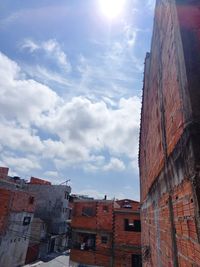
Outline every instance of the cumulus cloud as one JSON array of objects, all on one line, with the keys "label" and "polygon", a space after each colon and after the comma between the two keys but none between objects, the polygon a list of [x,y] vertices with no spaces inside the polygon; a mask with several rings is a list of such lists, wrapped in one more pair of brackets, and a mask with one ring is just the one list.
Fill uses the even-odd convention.
[{"label": "cumulus cloud", "polygon": [[47,56],[56,60],[59,66],[65,69],[65,71],[69,72],[71,69],[71,65],[65,53],[62,49],[59,43],[54,39],[50,39],[46,41],[42,42],[36,42],[30,39],[25,39],[22,45],[22,49],[26,49],[33,53],[40,50],[44,52]]},{"label": "cumulus cloud", "polygon": [[43,151],[44,147],[43,143],[42,142],[39,137],[34,134],[34,131],[29,128],[24,128],[15,124],[16,123],[11,123],[3,121],[0,121],[0,142],[1,146],[3,146],[8,149],[19,151],[22,150],[25,152],[33,153],[37,154]]},{"label": "cumulus cloud", "polygon": [[[105,100],[93,100],[87,97],[74,97],[69,100],[65,100],[59,96],[50,88],[31,79],[27,79],[17,63],[0,53],[0,76],[2,77],[0,81],[0,146],[10,151],[17,151],[21,153],[21,162],[25,162],[26,170],[39,167],[38,163],[31,165],[29,156],[33,154],[37,155],[38,159],[50,162],[58,169],[64,169],[67,167],[77,166],[86,170],[99,171],[97,170],[109,171],[113,170],[120,171],[124,170],[127,165],[134,166],[130,163],[136,161],[140,115],[140,99],[136,97],[122,98],[111,106],[112,100],[108,98]],[[13,166],[18,167],[17,159],[9,157]],[[49,138],[44,138],[41,132],[45,134]],[[4,158],[4,162],[9,164],[9,161]],[[106,159],[105,152],[109,155]]]},{"label": "cumulus cloud", "polygon": [[14,172],[18,172],[26,174],[30,174],[28,173],[32,170],[41,169],[41,167],[38,161],[38,159],[32,156],[29,157],[29,158],[13,156],[11,155],[3,155],[2,158],[2,160],[4,164],[4,166],[9,166]]},{"label": "cumulus cloud", "polygon": [[56,93],[46,86],[31,79],[26,79],[21,71],[20,67],[15,62],[11,60],[6,56],[4,54],[0,53],[0,112],[1,116],[6,119],[13,120],[26,124],[24,123],[36,122],[44,113],[48,112],[52,109],[58,104],[59,98]]},{"label": "cumulus cloud", "polygon": [[116,158],[111,158],[109,163],[103,167],[103,170],[108,171],[121,171],[125,169],[125,164],[120,160]]},{"label": "cumulus cloud", "polygon": [[[41,123],[40,127],[45,127],[50,133],[58,135],[62,143],[66,143],[70,153],[73,157],[72,149],[74,152],[78,146],[79,153],[75,152],[75,156],[81,155],[86,157],[93,152],[101,153],[101,151],[105,149],[109,150],[112,155],[125,155],[131,158],[137,157],[137,147],[139,126],[140,114],[140,100],[138,97],[134,97],[127,99],[121,99],[115,109],[109,108],[104,101],[96,102],[84,97],[76,97],[62,106],[52,116],[46,117]],[[133,117],[129,115],[133,113]]]},{"label": "cumulus cloud", "polygon": [[58,180],[59,176],[59,175],[57,171],[47,171],[45,172],[44,173],[44,177],[47,177],[47,179],[50,178],[57,178]]}]

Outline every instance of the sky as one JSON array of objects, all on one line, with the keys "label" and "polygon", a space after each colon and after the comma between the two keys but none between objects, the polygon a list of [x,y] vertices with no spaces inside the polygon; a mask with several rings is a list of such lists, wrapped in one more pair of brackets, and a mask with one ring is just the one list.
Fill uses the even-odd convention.
[{"label": "sky", "polygon": [[[154,0],[21,0],[0,0],[0,155],[0,166],[6,166],[10,168],[10,175],[16,175],[28,180],[31,176],[43,178],[58,184],[70,179],[70,185],[73,193],[85,194],[101,199],[105,194],[110,198],[131,198],[139,201],[138,142],[140,119],[141,99],[143,82],[144,62],[146,52],[150,51],[154,8]],[[116,4],[120,1],[124,3],[121,7]]]}]

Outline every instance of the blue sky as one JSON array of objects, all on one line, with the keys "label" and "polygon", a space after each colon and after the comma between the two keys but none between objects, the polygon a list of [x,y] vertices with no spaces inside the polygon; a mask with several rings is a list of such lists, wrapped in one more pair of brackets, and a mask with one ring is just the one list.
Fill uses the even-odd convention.
[{"label": "blue sky", "polygon": [[154,0],[124,0],[124,6],[116,17],[111,19],[102,11],[100,0],[14,0],[0,0],[0,134],[0,165],[10,167],[10,173],[27,179],[31,176],[45,178],[59,184],[69,178],[73,192],[91,195],[95,197],[102,197],[106,194],[110,197],[139,199],[139,182],[137,161],[138,153],[138,141],[144,61],[146,52],[150,50],[150,44],[152,31]]}]

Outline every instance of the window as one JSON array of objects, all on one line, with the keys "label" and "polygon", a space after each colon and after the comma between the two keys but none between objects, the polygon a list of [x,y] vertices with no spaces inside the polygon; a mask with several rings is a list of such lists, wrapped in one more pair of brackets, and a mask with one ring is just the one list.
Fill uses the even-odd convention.
[{"label": "window", "polygon": [[123,204],[123,208],[132,209],[132,206],[130,202],[131,201],[125,200]]},{"label": "window", "polygon": [[108,236],[101,236],[101,243],[103,244],[107,244],[108,242]]},{"label": "window", "polygon": [[25,225],[29,225],[31,221],[31,217],[27,216],[25,217],[24,218],[23,223],[24,227]]},{"label": "window", "polygon": [[103,206],[103,211],[106,212],[108,212],[109,211],[108,206],[103,205],[105,206]]},{"label": "window", "polygon": [[34,197],[30,196],[32,197],[29,197],[29,204],[33,204],[34,202]]},{"label": "window", "polygon": [[129,222],[129,219],[125,219],[124,222],[124,230],[126,231],[130,231],[141,232],[141,225],[140,220],[136,220]]},{"label": "window", "polygon": [[142,265],[142,260],[141,255],[139,255],[133,254],[132,257],[132,265],[133,267],[136,266],[141,267]]},{"label": "window", "polygon": [[68,192],[65,192],[65,199],[68,199],[69,197],[69,196]]},{"label": "window", "polygon": [[93,207],[83,207],[82,210],[82,216],[84,216],[91,217],[95,215],[95,211]]}]

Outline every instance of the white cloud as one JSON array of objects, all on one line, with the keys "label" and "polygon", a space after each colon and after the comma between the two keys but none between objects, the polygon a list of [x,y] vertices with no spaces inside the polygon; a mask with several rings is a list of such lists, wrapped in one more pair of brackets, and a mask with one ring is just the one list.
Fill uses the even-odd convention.
[{"label": "white cloud", "polygon": [[22,47],[23,49],[27,49],[32,53],[37,50],[40,49],[40,46],[36,44],[36,43],[29,39],[26,39],[23,44]]},{"label": "white cloud", "polygon": [[57,109],[57,112],[41,121],[41,127],[45,127],[48,131],[59,136],[61,142],[65,143],[66,145],[65,149],[73,156],[72,150],[77,158],[79,154],[86,161],[88,156],[92,151],[96,151],[100,154],[102,149],[108,149],[113,154],[118,156],[124,154],[131,158],[137,157],[137,149],[140,115],[140,99],[136,97],[120,100],[117,107],[114,109],[109,108],[103,101],[95,102],[83,97],[76,97]]},{"label": "white cloud", "polygon": [[42,66],[38,65],[34,66],[26,65],[24,67],[27,74],[34,78],[38,79],[43,82],[49,84],[53,82],[55,82],[65,86],[73,86],[73,84],[71,80],[65,78],[64,76],[57,72],[53,71],[50,70]]},{"label": "white cloud", "polygon": [[[136,97],[122,98],[118,101],[114,101],[106,96],[106,101],[100,100],[92,100],[86,97],[74,97],[69,100],[65,100],[57,95],[53,90],[33,80],[27,79],[17,64],[1,53],[0,54],[0,74],[1,78],[0,83],[0,145],[5,149],[21,152],[24,157],[34,153],[41,161],[45,160],[54,164],[57,170],[75,166],[86,170],[95,171],[101,170],[108,171],[114,169],[118,171],[125,169],[125,165],[137,159],[138,137],[140,118],[140,99]],[[109,159],[105,159],[104,151],[110,154]],[[42,138],[41,132],[45,134],[48,138]],[[54,135],[54,139],[50,138]]]},{"label": "white cloud", "polygon": [[59,175],[57,171],[47,171],[45,172],[44,173],[44,177],[51,178],[59,178]]},{"label": "white cloud", "polygon": [[1,116],[5,118],[5,119],[14,120],[24,124],[38,121],[42,117],[44,113],[49,112],[52,108],[53,110],[60,99],[56,94],[56,93],[46,86],[31,79],[25,79],[24,75],[21,71],[20,67],[13,61],[8,58],[4,54],[0,53],[0,112]]},{"label": "white cloud", "polygon": [[154,11],[155,5],[156,0],[147,0],[147,4],[146,2],[147,8],[149,8],[152,13],[153,9]]},{"label": "white cloud", "polygon": [[124,163],[120,160],[116,158],[111,158],[109,163],[103,167],[103,170],[106,171],[122,171],[126,168],[125,167]]},{"label": "white cloud", "polygon": [[27,174],[29,175],[31,170],[41,169],[41,167],[39,163],[37,158],[32,156],[31,156],[28,158],[14,156],[4,155],[2,156],[2,160],[5,166],[9,166],[14,172],[18,172],[22,173]]},{"label": "white cloud", "polygon": [[37,51],[40,50],[44,51],[46,55],[50,58],[54,58],[60,67],[64,69],[65,71],[69,72],[71,69],[71,65],[65,53],[62,49],[59,43],[54,39],[50,39],[46,41],[42,42],[34,42],[34,41],[29,39],[25,39],[21,47],[23,48],[21,49],[27,49],[32,53]]},{"label": "white cloud", "polygon": [[23,150],[21,151],[38,154],[43,151],[44,146],[38,136],[34,135],[34,131],[30,129],[23,128],[19,126],[18,127],[15,123],[11,123],[0,121],[0,144],[5,148],[18,151]]}]

